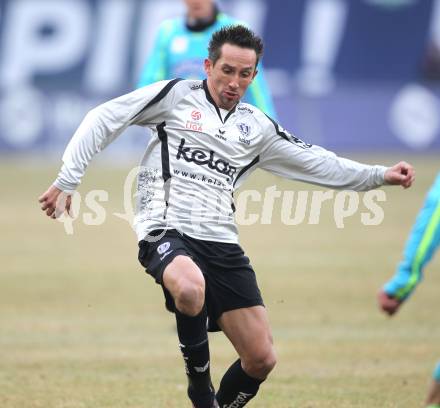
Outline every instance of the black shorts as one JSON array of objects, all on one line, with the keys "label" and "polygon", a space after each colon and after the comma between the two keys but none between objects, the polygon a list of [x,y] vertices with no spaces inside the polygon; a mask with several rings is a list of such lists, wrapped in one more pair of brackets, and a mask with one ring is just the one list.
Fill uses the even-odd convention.
[{"label": "black shorts", "polygon": [[[172,296],[162,283],[162,276],[166,267],[176,256],[181,255],[189,256],[198,266],[204,275],[206,288],[205,299],[208,315],[208,331],[220,331],[216,322],[223,312],[231,310],[259,305],[264,305],[257,283],[255,273],[241,247],[236,244],[198,240],[173,230],[167,230],[162,238],[154,242],[140,241],[138,258],[141,264],[146,268],[146,272],[155,278],[156,282],[161,285],[164,291],[167,309],[172,312],[176,311]],[[156,235],[162,232],[157,230]]]}]

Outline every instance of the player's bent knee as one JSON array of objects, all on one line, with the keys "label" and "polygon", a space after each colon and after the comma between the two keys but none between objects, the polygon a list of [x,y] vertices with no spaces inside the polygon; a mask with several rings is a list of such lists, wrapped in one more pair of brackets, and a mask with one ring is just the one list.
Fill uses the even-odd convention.
[{"label": "player's bent knee", "polygon": [[197,283],[185,280],[180,282],[174,295],[174,299],[176,304],[177,309],[181,312],[190,316],[194,316],[200,313],[202,309],[204,304],[205,290],[204,282],[197,282]]},{"label": "player's bent knee", "polygon": [[200,312],[204,304],[205,290],[205,281],[202,273],[195,263],[188,257],[179,255],[168,265],[164,272],[163,278],[163,282],[165,286],[171,294],[179,311],[190,316],[195,316]]},{"label": "player's bent knee", "polygon": [[247,374],[254,378],[265,379],[273,369],[277,362],[275,353],[272,347],[264,352],[258,353],[251,358],[249,358],[243,361],[243,367]]}]

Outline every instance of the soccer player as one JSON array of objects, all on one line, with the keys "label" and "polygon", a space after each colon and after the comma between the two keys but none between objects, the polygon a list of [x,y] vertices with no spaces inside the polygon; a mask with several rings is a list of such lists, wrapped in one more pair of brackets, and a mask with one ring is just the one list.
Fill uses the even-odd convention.
[{"label": "soccer player", "polygon": [[[385,285],[378,295],[378,299],[379,305],[384,312],[391,316],[395,314],[403,303],[407,300],[414,291],[416,287],[423,277],[423,269],[430,260],[440,245],[440,173],[439,173],[425,200],[424,205],[418,215],[409,237],[407,241],[404,253],[404,258],[398,266],[394,275]],[[427,403],[430,408],[435,407],[440,408],[440,361],[433,373],[433,382],[427,398]]]},{"label": "soccer player", "polygon": [[[387,184],[410,187],[414,179],[414,167],[402,161],[389,168],[366,165],[340,157],[322,148],[308,144],[284,130],[280,125],[253,106],[239,101],[256,75],[263,48],[262,40],[246,27],[237,25],[226,27],[214,33],[209,45],[209,56],[204,63],[207,79],[160,81],[108,102],[90,111],[71,140],[63,156],[63,165],[54,183],[39,199],[43,211],[53,219],[70,206],[69,200],[58,200],[62,192],[70,193],[78,186],[87,166],[93,157],[131,125],[147,126],[152,132],[143,158],[137,186],[137,212],[134,223],[139,243],[139,260],[146,270],[164,290],[167,308],[175,314],[178,336],[188,379],[188,395],[195,408],[241,407],[254,397],[276,362],[268,319],[252,265],[238,243],[237,229],[233,219],[234,208],[233,193],[257,167],[291,179],[339,189],[368,190]],[[210,375],[210,357],[207,331],[223,331],[240,356],[225,373],[215,394]]]},{"label": "soccer player", "polygon": [[[240,22],[220,11],[213,0],[184,0],[187,12],[185,17],[166,20],[161,24],[151,53],[148,57],[141,73],[138,88],[159,81],[173,78],[196,79],[203,79],[205,75],[203,68],[203,62],[207,56],[207,49],[209,41],[213,33],[222,27]],[[259,70],[259,75],[251,85],[245,97],[245,101],[257,107],[272,118],[276,118],[275,109],[269,89],[265,79],[263,68],[260,63]]]}]

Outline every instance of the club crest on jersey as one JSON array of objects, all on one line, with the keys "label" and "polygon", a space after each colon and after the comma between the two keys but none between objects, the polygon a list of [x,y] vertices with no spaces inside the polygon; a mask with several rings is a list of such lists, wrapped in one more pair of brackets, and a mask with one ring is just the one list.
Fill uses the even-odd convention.
[{"label": "club crest on jersey", "polygon": [[247,137],[249,135],[250,131],[250,126],[244,123],[238,123],[237,126],[239,130],[244,137]]},{"label": "club crest on jersey", "polygon": [[242,136],[239,136],[239,141],[244,144],[249,145],[251,144],[250,140],[246,138],[249,136],[251,128],[250,127],[250,126],[244,123],[238,123],[237,126]]}]

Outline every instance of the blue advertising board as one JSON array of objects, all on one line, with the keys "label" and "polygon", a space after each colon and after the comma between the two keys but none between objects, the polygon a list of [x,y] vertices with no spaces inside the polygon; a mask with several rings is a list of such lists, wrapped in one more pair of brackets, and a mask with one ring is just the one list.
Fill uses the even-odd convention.
[{"label": "blue advertising board", "polygon": [[[431,0],[270,0],[223,0],[219,6],[228,13],[249,23],[265,40],[264,62],[281,124],[304,140],[337,150],[365,151],[402,150],[430,151],[440,149],[440,94],[435,82],[424,81],[422,66],[431,37],[434,12]],[[184,10],[182,0],[0,0],[0,153],[22,152],[58,152],[62,150],[88,110],[106,100],[132,90],[137,82],[140,69],[151,47],[159,23],[165,18],[181,15]],[[122,145],[131,150],[141,143],[135,130],[123,137]]]}]

